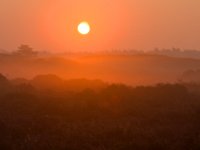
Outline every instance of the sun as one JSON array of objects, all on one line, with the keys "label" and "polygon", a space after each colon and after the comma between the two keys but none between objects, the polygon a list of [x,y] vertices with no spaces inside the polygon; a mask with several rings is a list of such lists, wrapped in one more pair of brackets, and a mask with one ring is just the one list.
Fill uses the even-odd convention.
[{"label": "sun", "polygon": [[85,35],[89,33],[90,31],[90,26],[88,22],[84,21],[84,22],[79,23],[78,28],[77,28],[79,33],[83,35]]}]

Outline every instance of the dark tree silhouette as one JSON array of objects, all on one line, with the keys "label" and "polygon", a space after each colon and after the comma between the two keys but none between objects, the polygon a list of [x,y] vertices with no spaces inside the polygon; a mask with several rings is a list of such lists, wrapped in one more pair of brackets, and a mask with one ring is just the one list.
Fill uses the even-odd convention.
[{"label": "dark tree silhouette", "polygon": [[[190,93],[184,85],[180,84],[160,84],[153,86],[145,86],[133,87],[120,84],[106,84],[104,88],[95,91],[96,86],[88,88],[88,84],[91,84],[89,80],[84,82],[84,90],[70,91],[69,85],[74,82],[78,85],[77,80],[70,81],[70,84],[58,77],[53,75],[46,75],[38,76],[32,80],[28,80],[14,84],[0,73],[0,86],[5,89],[5,85],[10,84],[12,88],[5,90],[0,90],[0,149],[5,150],[41,150],[45,149],[52,150],[95,150],[130,150],[134,149],[141,150],[200,150],[200,97],[199,92],[195,93]],[[47,89],[51,86],[51,90],[44,90],[40,88],[43,84],[47,86],[42,87]],[[57,86],[58,82],[64,84],[64,86]],[[60,91],[62,88],[67,90]]]},{"label": "dark tree silhouette", "polygon": [[16,54],[22,56],[36,56],[37,55],[37,51],[34,51],[33,48],[32,48],[28,45],[23,44],[19,46],[17,51],[13,52]]}]

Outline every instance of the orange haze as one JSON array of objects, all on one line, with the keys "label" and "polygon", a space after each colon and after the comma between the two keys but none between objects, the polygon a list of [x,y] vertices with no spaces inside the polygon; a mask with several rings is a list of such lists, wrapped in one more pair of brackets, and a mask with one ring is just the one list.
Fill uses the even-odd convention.
[{"label": "orange haze", "polygon": [[[0,49],[14,50],[20,43],[29,44],[36,49],[41,50],[61,51],[72,50],[90,51],[117,49],[129,49],[134,48],[147,50],[156,47],[167,48],[171,47],[190,48],[200,49],[200,45],[199,41],[200,37],[200,8],[199,10],[200,1],[196,0],[141,0],[101,0],[97,1],[91,0],[58,0],[54,1],[50,0],[19,0],[15,1],[11,0],[0,0]],[[77,33],[77,24],[82,21],[88,21],[91,25],[91,33],[86,36],[82,36]]]}]

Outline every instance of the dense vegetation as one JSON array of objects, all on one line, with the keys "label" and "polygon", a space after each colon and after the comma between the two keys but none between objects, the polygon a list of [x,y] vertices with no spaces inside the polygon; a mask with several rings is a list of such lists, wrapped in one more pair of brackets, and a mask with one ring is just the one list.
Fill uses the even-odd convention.
[{"label": "dense vegetation", "polygon": [[[51,81],[49,76],[43,77],[43,80],[47,79],[49,86],[40,88],[41,84],[37,84],[42,81],[42,76],[38,77],[31,81],[26,80],[10,81],[0,74],[0,149],[3,150],[92,150],[184,150],[200,150],[200,94],[192,92],[185,85],[175,84],[160,84],[153,86],[130,87],[122,84],[108,84],[98,81],[98,86],[91,87],[87,85],[95,84],[94,81],[84,81],[84,86],[70,83],[81,80],[74,80],[70,82],[62,82],[56,77],[51,76]],[[69,85],[76,87],[79,86],[79,90],[70,90]],[[61,83],[57,87],[53,80]]]}]

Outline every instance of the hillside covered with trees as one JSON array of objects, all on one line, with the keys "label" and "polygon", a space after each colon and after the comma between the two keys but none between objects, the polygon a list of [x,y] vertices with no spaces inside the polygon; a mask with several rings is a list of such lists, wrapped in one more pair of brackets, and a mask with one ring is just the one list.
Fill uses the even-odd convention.
[{"label": "hillside covered with trees", "polygon": [[[200,147],[200,96],[198,92],[190,92],[187,86],[179,84],[158,84],[154,86],[142,86],[132,87],[121,84],[109,84],[101,81],[79,80],[73,80],[67,81],[53,75],[48,75],[38,76],[30,80],[21,79],[13,80],[9,80],[4,76],[0,74],[0,149],[5,150],[36,150],[41,149],[56,150],[92,150],[96,149],[101,150],[130,150],[134,149],[141,150],[198,150]],[[46,86],[41,86],[46,82],[50,83]],[[73,88],[79,90],[68,90]]]}]

